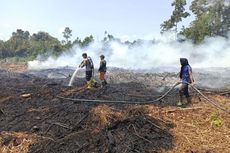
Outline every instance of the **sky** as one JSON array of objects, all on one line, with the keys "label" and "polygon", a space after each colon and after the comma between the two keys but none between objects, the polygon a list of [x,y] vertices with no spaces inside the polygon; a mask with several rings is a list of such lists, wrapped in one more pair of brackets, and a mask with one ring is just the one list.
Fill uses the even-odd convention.
[{"label": "sky", "polygon": [[[28,30],[31,34],[40,31],[44,31],[57,38],[60,40],[64,39],[62,33],[65,27],[69,27],[72,31],[72,41],[78,37],[81,39],[92,34],[94,38],[99,40],[103,38],[105,31],[117,37],[127,39],[136,39],[140,38],[145,39],[151,39],[155,35],[159,35],[160,31],[160,24],[161,24],[170,17],[173,9],[171,6],[172,0],[0,0],[0,40],[7,40],[16,29]],[[192,16],[181,23],[187,27],[191,21]],[[192,0],[188,0],[188,4],[190,4]]]}]

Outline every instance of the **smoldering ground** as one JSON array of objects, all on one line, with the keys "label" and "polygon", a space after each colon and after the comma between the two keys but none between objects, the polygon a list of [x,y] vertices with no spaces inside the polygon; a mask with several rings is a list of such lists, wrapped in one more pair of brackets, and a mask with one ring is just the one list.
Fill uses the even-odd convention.
[{"label": "smoldering ground", "polygon": [[202,86],[207,86],[213,88],[227,87],[229,84],[228,80],[230,63],[230,40],[222,37],[206,38],[203,43],[195,45],[188,40],[181,41],[172,32],[158,37],[156,37],[151,40],[138,40],[132,43],[122,42],[118,40],[110,41],[107,42],[95,41],[86,48],[82,48],[75,46],[70,50],[64,53],[57,58],[50,57],[45,60],[38,60],[30,61],[28,64],[29,69],[42,69],[66,67],[67,66],[75,68],[78,66],[82,59],[81,55],[85,51],[93,60],[96,68],[99,66],[100,54],[104,54],[106,58],[109,67],[115,67],[130,70],[137,72],[148,73],[179,72],[180,68],[179,58],[184,57],[188,59],[193,69],[196,82]]}]

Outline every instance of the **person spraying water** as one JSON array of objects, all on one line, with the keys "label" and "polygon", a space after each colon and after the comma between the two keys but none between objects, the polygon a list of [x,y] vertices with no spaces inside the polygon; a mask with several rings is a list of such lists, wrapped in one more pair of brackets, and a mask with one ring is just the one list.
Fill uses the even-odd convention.
[{"label": "person spraying water", "polygon": [[87,54],[85,53],[82,54],[83,60],[79,66],[79,68],[81,68],[85,67],[86,80],[87,82],[86,86],[89,90],[91,88],[94,82],[94,79],[92,79],[94,71],[94,65],[92,60],[91,57],[87,56]]}]

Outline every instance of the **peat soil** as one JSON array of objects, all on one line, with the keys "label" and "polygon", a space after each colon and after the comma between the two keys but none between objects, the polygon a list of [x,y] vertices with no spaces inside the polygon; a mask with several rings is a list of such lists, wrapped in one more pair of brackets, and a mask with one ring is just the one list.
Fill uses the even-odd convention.
[{"label": "peat soil", "polygon": [[[191,91],[193,98],[193,103],[185,108],[180,108],[176,106],[178,99],[178,88],[173,89],[165,98],[159,101],[154,101],[170,89],[177,79],[177,74],[173,73],[147,74],[139,74],[121,71],[114,73],[108,71],[108,80],[109,84],[105,87],[100,87],[100,82],[92,89],[85,89],[85,79],[81,77],[76,77],[72,87],[67,86],[73,70],[65,68],[63,69],[50,69],[46,70],[17,72],[4,69],[0,70],[0,145],[0,152],[59,153],[68,153],[82,152],[89,153],[93,152],[98,153],[145,152],[211,152],[228,151],[225,149],[229,146],[230,136],[230,126],[228,113],[218,110],[206,103],[195,91]],[[228,99],[229,93],[221,95],[222,90],[214,90],[210,91],[204,91],[211,97],[230,108]],[[224,143],[218,143],[208,137],[214,137],[221,139]],[[111,103],[102,103],[105,101],[114,101]],[[201,135],[195,136],[197,131]],[[211,128],[209,132],[205,133],[205,131]],[[129,104],[133,102],[138,104]],[[197,141],[198,137],[202,137]]]}]

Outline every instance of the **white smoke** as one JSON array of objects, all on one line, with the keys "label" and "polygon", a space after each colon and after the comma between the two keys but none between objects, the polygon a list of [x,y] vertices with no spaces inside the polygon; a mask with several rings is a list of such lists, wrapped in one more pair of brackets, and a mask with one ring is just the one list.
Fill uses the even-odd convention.
[{"label": "white smoke", "polygon": [[71,49],[71,50],[63,52],[58,58],[56,58],[52,56],[51,55],[48,59],[44,60],[39,56],[36,60],[28,62],[28,68],[31,69],[43,69],[56,68],[69,66],[72,67],[78,67],[80,63],[82,60],[82,53],[86,52],[88,55],[97,61],[99,60],[96,60],[96,57],[99,58],[99,55],[97,55],[99,52],[99,48],[101,48],[99,43],[93,43],[86,49],[81,49],[80,47],[76,46]]},{"label": "white smoke", "polygon": [[230,0],[208,0],[205,2],[209,5],[206,6],[213,6],[219,3],[219,4],[223,3],[225,6],[229,6],[230,2]]},{"label": "white smoke", "polygon": [[183,57],[188,59],[191,66],[196,68],[215,67],[230,67],[230,40],[222,37],[208,38],[203,43],[199,45],[195,45],[191,42],[186,40],[182,42],[177,40],[174,34],[166,34],[152,40],[153,41],[145,40],[132,46],[130,45],[120,43],[116,41],[109,42],[106,48],[100,41],[96,41],[91,44],[85,49],[81,49],[80,47],[76,46],[69,51],[63,53],[60,57],[56,58],[50,57],[44,61],[40,60],[36,60],[28,62],[29,69],[42,69],[63,67],[66,66],[77,67],[80,63],[82,59],[81,55],[85,51],[93,60],[96,68],[99,66],[100,54],[104,54],[107,60],[108,66],[124,68],[133,69],[148,69],[162,67],[180,67],[179,58]]}]

